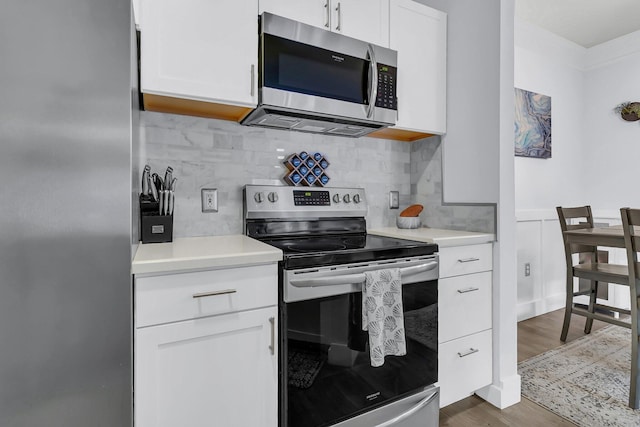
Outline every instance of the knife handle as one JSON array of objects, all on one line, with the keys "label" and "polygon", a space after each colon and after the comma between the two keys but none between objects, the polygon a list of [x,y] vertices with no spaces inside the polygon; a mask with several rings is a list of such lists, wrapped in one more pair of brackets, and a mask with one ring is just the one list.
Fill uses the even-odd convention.
[{"label": "knife handle", "polygon": [[159,200],[159,215],[164,215],[163,211],[164,205],[164,190],[162,191],[160,191]]},{"label": "knife handle", "polygon": [[169,191],[169,208],[168,213],[169,215],[173,215],[174,203],[174,191]]},{"label": "knife handle", "polygon": [[157,202],[158,202],[159,198],[158,191],[155,184],[153,182],[150,184],[151,194],[152,196],[154,201]]},{"label": "knife handle", "polygon": [[141,193],[146,196],[149,192],[149,177],[148,172],[145,168],[142,175],[141,189]]}]

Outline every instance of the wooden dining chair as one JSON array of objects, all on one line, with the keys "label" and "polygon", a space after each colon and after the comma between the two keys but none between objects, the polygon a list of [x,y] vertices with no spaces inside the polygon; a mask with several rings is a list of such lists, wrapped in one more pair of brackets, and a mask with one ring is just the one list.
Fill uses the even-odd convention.
[{"label": "wooden dining chair", "polygon": [[627,257],[629,281],[630,292],[631,320],[631,371],[630,382],[629,405],[634,409],[638,409],[640,405],[640,382],[638,378],[639,372],[638,347],[638,342],[639,338],[638,333],[638,296],[640,292],[640,264],[638,261],[638,253],[640,250],[640,231],[637,232],[634,227],[640,225],[640,209],[621,208],[621,212]]},{"label": "wooden dining chair", "polygon": [[[572,313],[586,317],[584,333],[589,335],[594,318],[609,323],[629,328],[631,324],[602,313],[602,311],[623,314],[630,314],[630,310],[603,304],[597,303],[598,282],[616,283],[628,286],[629,278],[627,266],[614,264],[597,262],[597,247],[578,244],[570,244],[564,232],[571,230],[594,228],[593,216],[590,205],[579,207],[556,207],[562,232],[565,252],[566,270],[566,301],[564,319],[560,341],[566,341]],[[590,284],[589,289],[581,291],[574,291],[574,277],[588,280]],[[575,306],[574,297],[586,294],[589,298],[588,309]],[[587,262],[583,263],[574,262],[573,254],[586,254]]]}]

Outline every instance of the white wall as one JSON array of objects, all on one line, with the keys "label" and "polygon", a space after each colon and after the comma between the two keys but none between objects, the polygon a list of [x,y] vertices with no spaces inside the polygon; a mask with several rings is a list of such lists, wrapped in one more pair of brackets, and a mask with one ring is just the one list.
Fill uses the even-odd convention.
[{"label": "white wall", "polygon": [[[640,206],[640,195],[634,191],[633,162],[640,156],[640,123],[623,122],[612,110],[617,104],[624,101],[640,101],[640,79],[631,77],[631,73],[640,71],[640,32],[587,49],[525,22],[517,20],[515,35],[515,86],[524,89],[552,96],[552,158],[546,160],[515,157],[515,171],[518,254],[518,321],[564,306],[565,284],[564,255],[555,206],[573,206],[591,204],[597,217],[615,219],[619,208],[625,205]],[[531,263],[531,276],[524,276],[524,263]]]},{"label": "white wall", "polygon": [[588,132],[584,135],[585,169],[591,172],[590,185],[585,197],[597,208],[618,211],[620,207],[640,207],[640,192],[638,188],[640,151],[640,122],[625,122],[611,110],[622,101],[640,101],[640,31],[629,35],[590,49],[587,56],[587,68],[585,72],[585,99],[583,113],[583,122],[587,124]]},{"label": "white wall", "polygon": [[585,201],[582,195],[584,184],[581,179],[584,153],[584,134],[585,122],[582,116],[584,92],[583,64],[585,49],[542,29],[516,19],[515,37],[514,85],[518,88],[550,96],[552,105],[552,154],[550,159],[515,157],[515,183],[516,211],[535,209],[551,209],[559,205],[576,205]]},{"label": "white wall", "polygon": [[[564,252],[555,207],[561,205],[570,206],[586,204],[583,177],[585,125],[582,116],[584,92],[584,65],[586,49],[536,26],[520,20],[515,20],[515,36],[514,87],[551,96],[552,106],[552,156],[548,159],[514,157],[515,205],[517,220],[517,239],[518,321],[563,307],[565,296],[565,281]],[[525,277],[525,266],[528,262],[530,266],[530,275]]]}]

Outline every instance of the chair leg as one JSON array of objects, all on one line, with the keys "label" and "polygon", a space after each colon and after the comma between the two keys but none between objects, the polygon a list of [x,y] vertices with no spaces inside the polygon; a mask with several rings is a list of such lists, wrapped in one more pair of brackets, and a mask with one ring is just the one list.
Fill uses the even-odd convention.
[{"label": "chair leg", "polygon": [[632,337],[631,366],[629,400],[629,406],[634,409],[638,409],[640,406],[640,383],[638,378],[640,361],[638,351],[638,342],[639,338],[638,333],[638,300],[631,302],[632,320],[631,325]]},{"label": "chair leg", "polygon": [[560,339],[564,342],[566,339],[568,332],[571,317],[573,304],[573,276],[568,274],[567,276],[566,295],[566,301],[564,318],[562,330]]},{"label": "chair leg", "polygon": [[[590,281],[590,290],[588,310],[591,314],[595,312],[595,305],[597,296],[598,286],[598,281]],[[593,322],[593,318],[587,317],[585,323],[584,333],[588,335],[591,331]]]},{"label": "chair leg", "polygon": [[629,400],[629,406],[633,409],[638,409],[640,406],[640,394],[638,378],[638,367],[640,360],[638,360],[638,336],[636,333],[635,336],[632,336],[632,344],[631,367],[630,385]]}]

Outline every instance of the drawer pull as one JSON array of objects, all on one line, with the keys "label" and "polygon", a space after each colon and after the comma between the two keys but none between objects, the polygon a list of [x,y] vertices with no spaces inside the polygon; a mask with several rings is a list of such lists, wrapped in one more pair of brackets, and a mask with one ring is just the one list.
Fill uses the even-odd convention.
[{"label": "drawer pull", "polygon": [[194,294],[193,297],[194,299],[199,298],[229,294],[235,293],[238,291],[235,289],[226,289],[226,290],[207,292]]},{"label": "drawer pull", "polygon": [[275,318],[270,316],[269,320],[271,328],[271,339],[269,347],[272,356],[275,354]]},{"label": "drawer pull", "polygon": [[462,289],[458,289],[457,292],[461,294],[467,293],[470,292],[477,291],[480,289],[476,287],[468,287],[470,288]]},{"label": "drawer pull", "polygon": [[479,261],[480,259],[481,258],[471,257],[470,258],[458,259],[458,262],[461,263],[465,263]]},{"label": "drawer pull", "polygon": [[479,352],[479,349],[470,348],[468,351],[463,353],[459,352],[458,351],[458,355],[460,358],[468,356],[475,353]]}]

